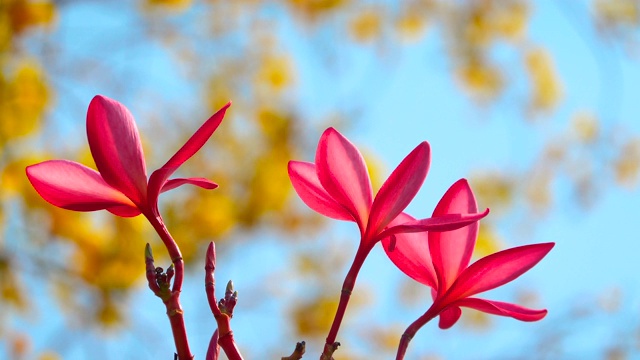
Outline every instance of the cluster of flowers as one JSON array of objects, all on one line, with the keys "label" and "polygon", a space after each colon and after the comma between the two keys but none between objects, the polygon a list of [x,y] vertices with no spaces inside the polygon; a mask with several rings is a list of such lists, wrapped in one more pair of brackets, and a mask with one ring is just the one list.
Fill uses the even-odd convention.
[{"label": "cluster of flowers", "polygon": [[[514,304],[477,298],[472,296],[512,281],[538,263],[554,247],[552,242],[517,247],[491,254],[469,265],[479,229],[479,221],[490,211],[479,212],[474,195],[466,180],[462,179],[453,184],[439,202],[430,218],[417,219],[404,212],[424,182],[430,165],[430,148],[428,142],[422,142],[398,165],[374,197],[370,179],[363,157],[355,146],[335,129],[329,128],[321,135],[314,163],[290,161],[288,169],[292,184],[301,199],[313,210],[334,219],[352,221],[358,225],[361,235],[359,247],[344,282],[337,311],[327,337],[321,359],[329,360],[338,346],[337,334],[359,271],[367,256],[379,241],[394,265],[413,279],[431,288],[433,302],[426,312],[410,325],[402,336],[395,359],[403,359],[409,343],[417,331],[430,320],[439,315],[439,326],[444,329],[452,327],[461,316],[461,307],[467,307],[492,314],[511,317],[524,321],[535,321],[543,318],[548,311],[530,309]],[[159,194],[185,184],[195,185],[205,189],[214,189],[218,185],[205,178],[168,178],[203,146],[220,124],[230,103],[211,116],[164,165],[147,176],[144,157],[138,131],[133,116],[123,104],[103,96],[96,96],[90,103],[87,116],[87,132],[90,149],[98,171],[68,160],[50,160],[27,167],[26,173],[35,190],[48,202],[59,207],[76,211],[106,210],[121,217],[145,216],[161,238],[173,263],[166,271],[155,267],[148,243],[145,252],[149,288],[165,303],[173,333],[178,360],[192,359],[179,298],[184,275],[184,263],[178,246],[165,226],[158,209]],[[229,322],[238,296],[229,285],[225,296],[217,302],[214,293],[215,248],[212,242],[207,251],[205,263],[205,287],[212,313],[218,324],[207,353],[207,359],[217,359],[221,347],[230,360],[243,359],[234,341]],[[290,359],[300,359],[305,350],[299,343]]]}]

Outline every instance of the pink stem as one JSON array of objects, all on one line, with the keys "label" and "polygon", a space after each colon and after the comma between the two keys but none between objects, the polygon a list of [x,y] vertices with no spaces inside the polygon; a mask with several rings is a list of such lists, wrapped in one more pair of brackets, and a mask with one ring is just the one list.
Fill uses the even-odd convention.
[{"label": "pink stem", "polygon": [[184,275],[184,262],[179,248],[177,244],[170,234],[161,217],[152,215],[150,216],[145,214],[147,218],[158,234],[163,242],[175,267],[175,277],[173,281],[172,292],[180,292],[182,287]]},{"label": "pink stem", "polygon": [[220,346],[224,351],[227,356],[228,360],[243,360],[243,358],[240,354],[239,350],[236,345],[233,335],[233,333],[230,329],[226,334],[219,337],[218,342]]},{"label": "pink stem", "polygon": [[405,331],[401,337],[396,357],[396,360],[403,360],[409,344],[412,339],[420,328],[435,317],[440,311],[436,306],[435,302],[427,311],[410,325]]},{"label": "pink stem", "polygon": [[190,350],[184,321],[183,312],[179,299],[184,276],[184,262],[177,244],[168,231],[160,216],[149,215],[145,213],[145,215],[160,237],[166,247],[175,269],[175,276],[172,287],[171,294],[167,300],[163,299],[167,310],[167,314],[169,318],[179,360],[190,360],[194,358]]},{"label": "pink stem", "polygon": [[[214,274],[216,257],[215,252],[215,245],[212,241],[207,250],[205,260],[205,290],[210,308],[218,325],[218,337],[217,344],[223,349],[229,360],[243,360],[239,350],[236,345],[233,336],[230,325],[230,315],[221,312],[215,297],[215,278]],[[212,351],[212,344],[210,344],[209,351]]]},{"label": "pink stem", "polygon": [[372,246],[364,246],[360,245],[353,262],[345,278],[341,292],[339,304],[331,327],[327,337],[323,354],[320,359],[326,358],[330,360],[331,356],[327,352],[332,351],[328,349],[335,349],[334,344],[342,321],[344,317],[349,300],[356,281],[357,276],[363,264],[366,257],[371,250]]}]

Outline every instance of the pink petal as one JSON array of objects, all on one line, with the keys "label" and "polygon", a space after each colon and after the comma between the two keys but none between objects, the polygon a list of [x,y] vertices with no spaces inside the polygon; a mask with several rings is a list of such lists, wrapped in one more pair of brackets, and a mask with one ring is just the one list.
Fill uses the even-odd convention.
[{"label": "pink petal", "polygon": [[[417,232],[418,233],[403,233],[384,238],[381,242],[384,250],[389,258],[400,270],[413,279],[423,284],[432,288],[436,288],[437,284],[436,277],[431,258],[429,254],[428,243],[426,234]],[[397,223],[403,223],[415,220],[410,216],[402,212],[398,217],[391,222],[390,227]]]},{"label": "pink petal", "polygon": [[422,142],[408,155],[404,159],[392,173],[382,186],[375,198],[371,207],[367,229],[367,237],[373,237],[383,230],[386,226],[402,212],[414,197],[422,185],[426,177],[430,163],[430,150],[428,142]]},{"label": "pink petal", "polygon": [[321,184],[328,194],[349,211],[358,224],[363,235],[366,228],[370,209],[372,202],[372,189],[366,165],[360,152],[352,143],[333,128],[329,128],[322,134],[318,146],[315,160],[317,173]]},{"label": "pink petal", "polygon": [[231,102],[228,102],[205,122],[167,162],[162,168],[172,168],[177,169],[187,160],[191,157],[198,151],[199,151],[212,135],[221,123],[225,115],[227,109],[231,106]]},{"label": "pink petal", "polygon": [[217,184],[205,178],[174,178],[176,179],[171,179],[166,182],[162,188],[160,192],[165,192],[186,184],[194,185],[206,189],[211,190],[217,188],[218,186]]},{"label": "pink petal", "polygon": [[148,202],[154,208],[157,204],[157,200],[160,193],[167,180],[182,164],[196,153],[206,142],[221,123],[227,110],[232,103],[229,102],[208,119],[166,163],[166,164],[159,169],[153,172],[149,179]]},{"label": "pink petal", "polygon": [[324,189],[320,183],[316,170],[316,166],[311,163],[294,161],[290,161],[288,165],[288,171],[290,179],[295,190],[304,203],[312,209],[321,214],[335,219],[342,220],[355,221],[352,215],[342,206],[335,201]]},{"label": "pink petal", "polygon": [[129,214],[138,211],[133,202],[122,193],[107,184],[98,172],[78,163],[66,160],[51,160],[26,167],[26,173],[30,182],[43,199],[55,206],[76,211],[92,211],[106,209],[120,209],[123,214],[125,208],[129,209]]},{"label": "pink petal", "polygon": [[143,152],[137,128],[133,117],[125,106],[114,100],[99,95],[93,98],[89,106],[87,117],[87,132],[90,149],[99,172],[107,183],[123,193],[138,205],[144,204],[146,197],[147,178]]},{"label": "pink petal", "polygon": [[511,281],[515,279],[537,264],[553,247],[555,243],[543,243],[539,244],[526,245],[505,250],[489,255],[477,261],[462,272],[445,297],[453,301],[495,288]]},{"label": "pink petal", "polygon": [[460,318],[462,314],[462,310],[457,306],[450,306],[444,309],[440,314],[439,321],[439,327],[442,329],[448,329],[452,327]]},{"label": "pink petal", "polygon": [[117,216],[124,217],[134,217],[141,214],[141,212],[137,207],[123,206],[117,206],[113,207],[110,207],[105,210],[107,210],[113,214]]},{"label": "pink petal", "polygon": [[463,214],[451,214],[407,222],[399,225],[387,227],[381,234],[377,236],[378,239],[390,236],[394,234],[433,231],[449,231],[458,229],[478,221],[488,215],[490,209],[486,209],[483,213]]},{"label": "pink petal", "polygon": [[547,309],[538,310],[526,308],[519,305],[496,301],[492,301],[476,298],[465,298],[455,302],[455,305],[467,307],[471,308],[491,314],[511,317],[521,321],[526,321],[528,322],[540,320],[545,317],[547,313]]},{"label": "pink petal", "polygon": [[[474,222],[457,230],[442,232],[428,232],[429,247],[440,286],[438,292],[443,293],[451,286],[458,276],[468,265],[472,256],[478,232],[479,222]],[[473,193],[466,180],[462,179],[452,185],[444,195],[433,212],[433,217],[454,213],[474,213],[478,211],[477,204]]]}]

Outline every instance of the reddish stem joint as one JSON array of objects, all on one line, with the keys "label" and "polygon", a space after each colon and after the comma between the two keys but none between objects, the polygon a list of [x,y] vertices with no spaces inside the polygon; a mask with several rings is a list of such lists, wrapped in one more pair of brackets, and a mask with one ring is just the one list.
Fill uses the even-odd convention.
[{"label": "reddish stem joint", "polygon": [[172,278],[175,274],[175,270],[172,263],[165,272],[162,267],[155,267],[152,253],[150,245],[147,243],[145,247],[145,253],[146,275],[149,287],[157,297],[161,298],[166,303],[171,298],[172,292],[170,288]]},{"label": "reddish stem joint", "polygon": [[303,341],[297,343],[295,348],[293,352],[290,356],[286,357],[282,357],[281,360],[298,360],[302,358],[304,354],[306,349],[306,345],[305,341]]},{"label": "reddish stem joint", "polygon": [[335,360],[332,356],[333,354],[341,344],[339,343],[341,342],[334,342],[331,344],[325,344],[324,350],[320,358],[320,360]]}]

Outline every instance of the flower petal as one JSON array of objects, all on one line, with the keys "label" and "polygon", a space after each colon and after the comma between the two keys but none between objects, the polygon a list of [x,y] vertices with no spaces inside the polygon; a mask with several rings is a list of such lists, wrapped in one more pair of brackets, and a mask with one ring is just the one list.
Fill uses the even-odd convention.
[{"label": "flower petal", "polygon": [[326,191],[321,185],[316,170],[316,165],[306,162],[290,161],[288,165],[288,171],[291,182],[298,195],[307,206],[319,213],[335,219],[342,220],[355,221],[354,217],[341,205],[336,202]]},{"label": "flower petal", "polygon": [[455,302],[455,305],[467,307],[495,315],[511,317],[521,321],[526,321],[528,322],[540,320],[546,316],[548,310],[544,309],[538,310],[526,308],[519,305],[496,301],[492,301],[476,298],[465,298]]},{"label": "flower petal", "polygon": [[98,170],[106,182],[130,198],[135,204],[140,205],[145,202],[147,181],[144,157],[138,131],[133,117],[125,106],[114,100],[98,95],[93,98],[89,106],[87,116],[87,133],[90,149]]},{"label": "flower petal", "polygon": [[196,153],[206,142],[221,123],[227,110],[232,103],[229,102],[208,119],[167,162],[159,169],[153,172],[149,179],[148,202],[152,208],[156,208],[158,197],[167,180],[182,164]]},{"label": "flower petal", "polygon": [[[402,233],[384,238],[381,242],[384,250],[389,258],[400,270],[413,279],[423,284],[435,289],[437,285],[437,280],[429,252],[427,238],[426,234],[419,232],[414,233]],[[402,212],[398,217],[391,222],[390,227],[397,223],[403,223],[415,220],[410,216]]]},{"label": "flower petal", "polygon": [[212,135],[223,120],[227,109],[231,106],[231,102],[228,102],[205,122],[187,141],[167,162],[162,168],[172,168],[177,169],[187,160],[191,157],[198,151],[199,151]]},{"label": "flower petal", "polygon": [[141,211],[136,207],[125,206],[127,205],[123,206],[116,206],[107,208],[108,211],[117,216],[124,217],[133,217],[137,216],[141,214]]},{"label": "flower petal", "polygon": [[372,204],[367,227],[367,237],[373,237],[383,230],[386,226],[402,212],[415,196],[425,180],[430,164],[430,150],[428,142],[421,142],[411,153],[406,156],[381,187]]},{"label": "flower petal", "polygon": [[[472,256],[479,228],[479,222],[475,222],[456,230],[444,232],[428,232],[429,248],[440,286],[438,290],[442,295],[451,286],[458,276],[468,265]],[[462,179],[452,185],[443,196],[433,212],[433,217],[454,213],[474,213],[478,211],[477,204],[473,193],[466,180]]]},{"label": "flower petal", "polygon": [[555,243],[543,243],[539,244],[527,245],[505,250],[492,254],[480,259],[463,271],[445,296],[452,301],[466,297],[501,286],[515,279],[537,264],[553,247]]},{"label": "flower petal", "polygon": [[356,221],[363,235],[366,228],[373,196],[371,184],[366,165],[361,154],[353,144],[336,130],[329,127],[322,135],[318,145],[315,162],[319,180],[323,187],[331,197],[348,210]]},{"label": "flower petal", "polygon": [[98,172],[78,163],[66,160],[51,160],[26,167],[27,177],[35,189],[43,199],[55,206],[76,211],[91,211],[122,207],[130,209],[130,214],[138,210],[129,198],[119,191],[108,185]]},{"label": "flower petal", "polygon": [[377,238],[384,238],[394,234],[433,231],[448,231],[455,230],[468,225],[483,218],[489,214],[489,209],[486,209],[483,213],[463,214],[450,214],[407,222],[399,225],[387,227]]},{"label": "flower petal", "polygon": [[452,327],[460,318],[462,314],[462,310],[457,306],[449,306],[443,310],[440,314],[439,321],[439,327],[442,329],[448,329]]},{"label": "flower petal", "polygon": [[217,188],[218,186],[217,184],[205,178],[174,178],[176,179],[171,179],[166,182],[162,188],[160,192],[165,192],[186,184],[194,185],[206,189],[211,190]]}]

